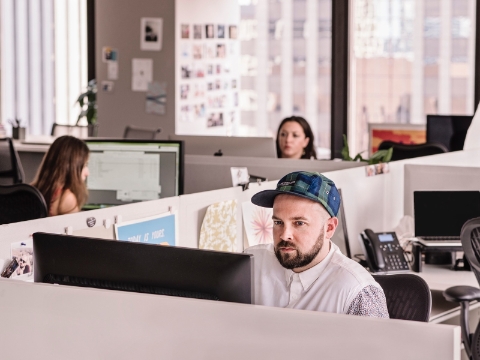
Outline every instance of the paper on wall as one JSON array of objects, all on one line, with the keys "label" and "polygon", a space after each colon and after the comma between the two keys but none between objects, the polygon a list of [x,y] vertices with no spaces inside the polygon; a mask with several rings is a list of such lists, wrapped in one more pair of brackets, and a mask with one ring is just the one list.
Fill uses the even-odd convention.
[{"label": "paper on wall", "polygon": [[200,234],[199,247],[201,249],[207,249],[221,251],[236,251],[235,246],[237,231],[237,200],[230,200],[213,204],[208,207],[206,214],[203,220]]},{"label": "paper on wall", "polygon": [[133,58],[132,61],[132,91],[148,91],[148,85],[153,79],[153,59],[147,59]]},{"label": "paper on wall", "polygon": [[248,244],[250,246],[261,244],[273,243],[273,221],[272,219],[273,209],[269,208],[260,207],[248,201],[242,203],[242,209],[245,232],[247,236]]},{"label": "paper on wall", "polygon": [[116,61],[111,61],[107,63],[107,78],[110,80],[117,80],[118,78],[118,62]]}]

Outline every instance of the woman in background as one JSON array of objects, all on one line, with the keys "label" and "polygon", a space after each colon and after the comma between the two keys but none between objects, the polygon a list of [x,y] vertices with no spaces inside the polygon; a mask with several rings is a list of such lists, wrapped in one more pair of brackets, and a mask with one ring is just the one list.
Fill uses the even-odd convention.
[{"label": "woman in background", "polygon": [[314,146],[314,135],[307,121],[303,117],[292,116],[283,120],[278,128],[276,144],[278,158],[305,159],[316,159],[316,152]]},{"label": "woman in background", "polygon": [[31,185],[35,187],[43,194],[48,208],[49,216],[61,215],[80,211],[87,198],[88,194],[85,181],[89,173],[87,165],[89,154],[89,150],[86,144],[80,139],[70,136],[61,136],[55,140],[44,157],[36,176]]}]

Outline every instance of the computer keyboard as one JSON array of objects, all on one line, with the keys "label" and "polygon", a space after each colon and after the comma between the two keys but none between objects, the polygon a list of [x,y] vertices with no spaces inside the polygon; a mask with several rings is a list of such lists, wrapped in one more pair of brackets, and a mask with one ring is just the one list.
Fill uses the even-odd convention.
[{"label": "computer keyboard", "polygon": [[425,240],[444,241],[460,240],[460,236],[421,236],[421,238]]}]

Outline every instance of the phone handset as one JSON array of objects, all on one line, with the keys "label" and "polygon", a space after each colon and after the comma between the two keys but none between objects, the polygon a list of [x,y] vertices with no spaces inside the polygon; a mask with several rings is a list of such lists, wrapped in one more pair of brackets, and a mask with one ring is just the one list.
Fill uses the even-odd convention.
[{"label": "phone handset", "polygon": [[379,270],[383,270],[385,267],[385,263],[383,254],[380,248],[380,242],[377,234],[376,234],[370,229],[365,229],[364,232],[367,238],[366,237],[365,245],[369,254],[366,256],[371,256],[372,258],[371,260],[378,269]]}]

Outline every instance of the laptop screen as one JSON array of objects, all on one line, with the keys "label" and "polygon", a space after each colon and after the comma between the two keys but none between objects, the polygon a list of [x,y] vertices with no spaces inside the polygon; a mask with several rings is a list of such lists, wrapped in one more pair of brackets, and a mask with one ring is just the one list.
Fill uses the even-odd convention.
[{"label": "laptop screen", "polygon": [[414,207],[415,237],[430,236],[452,236],[459,237],[461,232],[461,228],[466,221],[480,216],[480,191],[414,191]]}]

